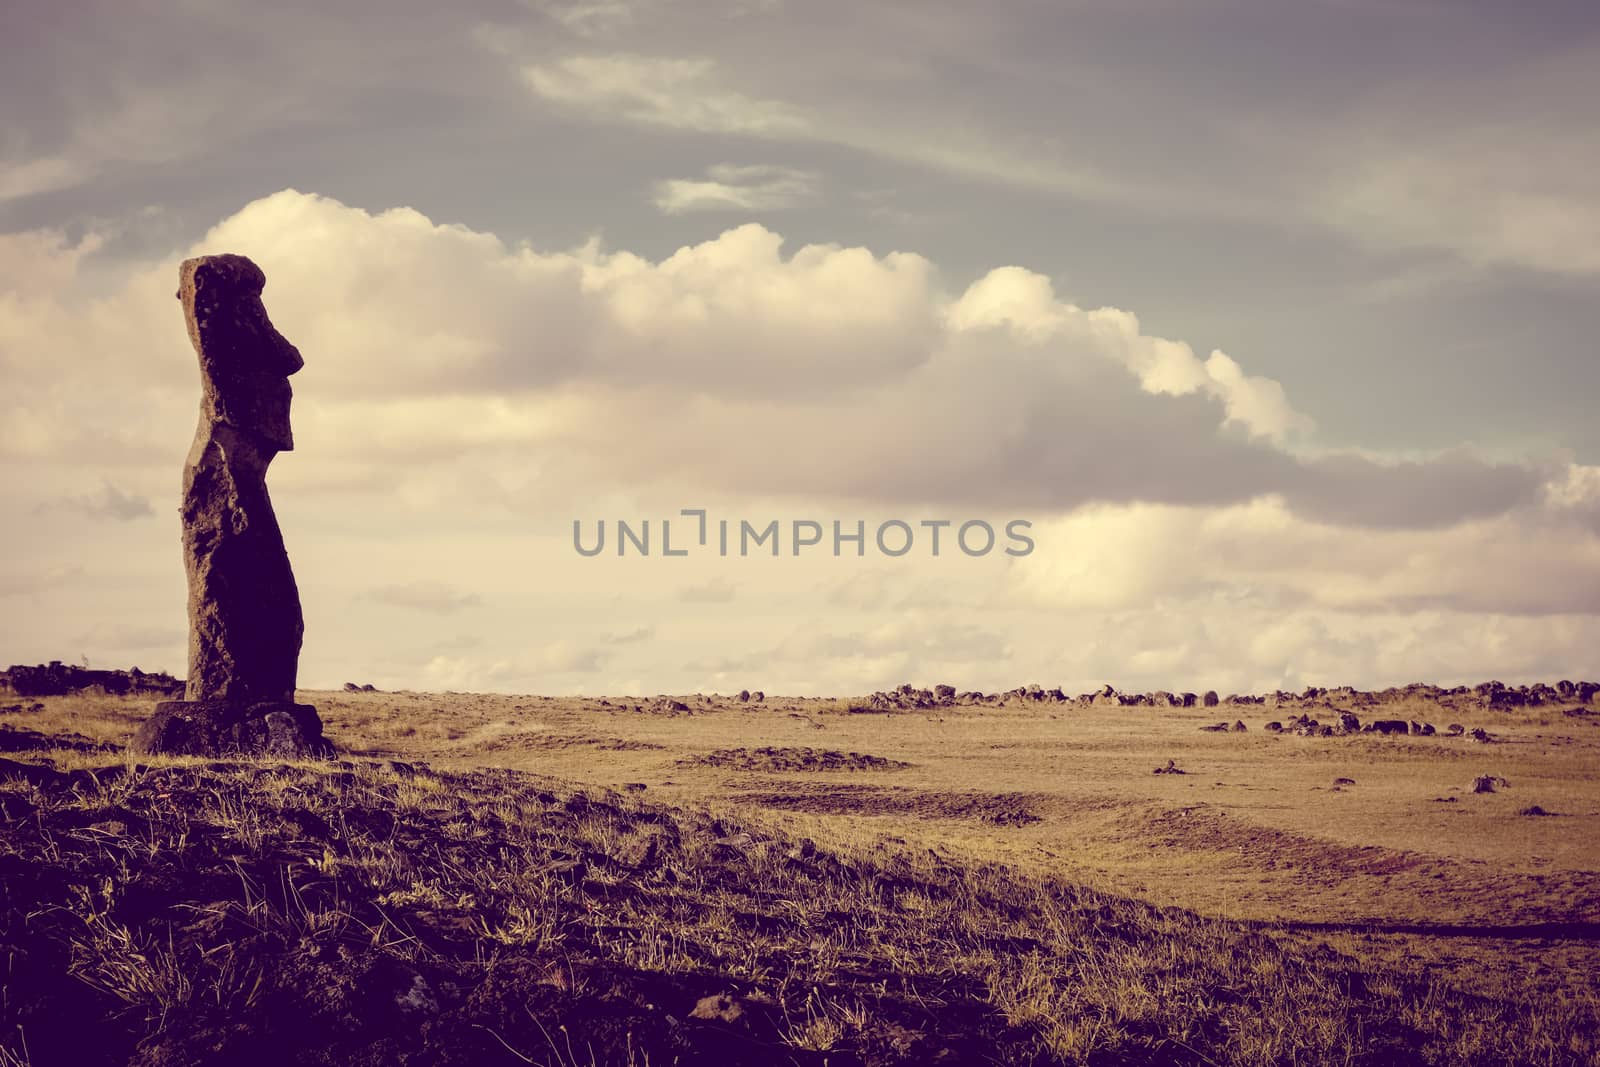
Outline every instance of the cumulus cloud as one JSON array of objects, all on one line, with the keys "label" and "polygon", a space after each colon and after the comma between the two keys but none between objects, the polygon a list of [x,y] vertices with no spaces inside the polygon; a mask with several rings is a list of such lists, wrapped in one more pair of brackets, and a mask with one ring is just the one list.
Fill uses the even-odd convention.
[{"label": "cumulus cloud", "polygon": [[[1410,456],[1328,451],[1279,383],[1218,352],[1148,334],[1132,312],[1080,306],[1016,265],[953,284],[927,258],[826,244],[787,248],[780,234],[745,224],[655,260],[592,243],[560,252],[509,243],[408,209],[373,213],[289,190],[245,206],[192,247],[158,262],[116,263],[91,238],[0,236],[0,276],[28,279],[0,295],[0,454],[26,506],[56,499],[65,479],[114,484],[131,501],[170,487],[194,423],[194,363],[172,295],[174,262],[183,254],[223,249],[251,254],[266,269],[266,305],[280,329],[302,349],[307,368],[294,378],[297,449],[272,472],[286,530],[307,588],[336,598],[338,608],[308,600],[308,631],[327,632],[342,610],[371,611],[377,626],[431,626],[429,618],[494,616],[484,647],[397,664],[381,646],[369,653],[385,676],[437,688],[568,689],[597,685],[599,671],[664,687],[737,681],[815,691],[890,684],[924,673],[1093,685],[1096,674],[1163,685],[1189,673],[1218,685],[1283,678],[1393,677],[1408,661],[1422,677],[1474,661],[1445,643],[1453,618],[1482,662],[1580,663],[1599,606],[1600,475],[1564,460],[1487,458],[1463,448]],[[686,503],[724,504],[723,514],[1031,518],[1038,550],[1003,571],[811,571],[775,600],[776,578],[742,571],[737,587],[723,573],[567,568],[533,557],[533,528],[574,517],[672,515]],[[20,551],[70,558],[69,526],[38,532],[14,524],[4,534],[15,557]],[[430,573],[497,594],[493,604],[450,584],[385,580],[436,553]],[[705,606],[738,597],[772,606],[769,619],[740,612],[736,632]],[[181,576],[159,537],[147,568],[181,593]],[[706,626],[656,635],[664,604]],[[74,590],[17,578],[0,592],[48,592],[66,605]],[[357,577],[345,561],[358,540],[369,564]],[[563,529],[541,530],[554,551],[571,551]]]},{"label": "cumulus cloud", "polygon": [[585,648],[568,639],[561,639],[502,658],[443,655],[435,656],[424,664],[420,673],[428,688],[462,691],[538,692],[562,691],[566,684],[562,676],[594,674],[604,666],[608,656],[600,650]]},{"label": "cumulus cloud", "polygon": [[560,673],[591,673],[601,669],[609,656],[602,650],[584,647],[570,640],[564,639],[552,643],[534,652],[529,662],[533,668],[541,672]]},{"label": "cumulus cloud", "polygon": [[[267,302],[277,323],[307,354],[307,369],[295,379],[302,441],[315,443],[322,475],[340,484],[393,476],[398,457],[423,465],[496,450],[537,448],[569,456],[575,469],[612,484],[670,483],[692,489],[921,504],[1064,510],[1096,502],[1226,505],[1278,493],[1298,512],[1334,524],[1431,528],[1506,511],[1536,496],[1549,474],[1540,464],[1490,463],[1462,451],[1400,462],[1312,450],[1306,420],[1279,386],[1218,351],[1203,360],[1185,343],[1145,334],[1134,314],[1115,308],[1084,309],[1056,295],[1048,279],[1019,267],[996,268],[952,295],[929,260],[914,254],[812,244],[786,253],[780,234],[750,223],[656,261],[590,244],[568,252],[543,252],[400,208],[376,214],[289,190],[255,202],[215,227],[195,249],[236,248],[255,256],[270,277]],[[2,307],[0,360],[21,384],[0,431],[0,453],[16,456],[156,456],[154,426],[175,445],[191,371],[180,341],[123,354],[128,329],[172,341],[171,264],[136,267],[124,291],[85,300],[68,281]],[[95,380],[71,379],[62,352],[87,353]],[[0,246],[0,262],[38,253],[36,236]],[[122,409],[120,417],[89,418],[97,403]],[[55,248],[57,260],[76,263],[78,248]],[[129,412],[129,387],[143,394]]]},{"label": "cumulus cloud", "polygon": [[1245,504],[1206,509],[1159,505],[1101,506],[1040,523],[1035,532],[1039,548],[1026,566],[1011,570],[1012,595],[1039,603],[1077,609],[1131,610],[1156,605],[1205,611],[1217,606],[1244,605],[1263,610],[1332,610],[1371,613],[1429,611],[1535,616],[1600,613],[1600,541],[1581,515],[1598,497],[1577,506],[1552,502],[1442,530],[1378,529],[1360,533],[1296,515],[1281,498],[1264,498]]},{"label": "cumulus cloud", "polygon": [[742,684],[752,678],[777,679],[784,692],[852,694],[896,685],[909,679],[971,678],[976,667],[998,678],[997,670],[1011,670],[1012,644],[1004,635],[977,625],[913,614],[859,630],[835,630],[809,625],[793,629],[770,646],[735,656],[702,657],[690,663],[689,670],[698,672],[706,689]]},{"label": "cumulus cloud", "polygon": [[741,166],[719,164],[708,168],[704,179],[670,179],[656,183],[653,202],[663,213],[671,215],[710,211],[761,212],[791,208],[816,197],[819,177],[816,172],[772,165]]}]

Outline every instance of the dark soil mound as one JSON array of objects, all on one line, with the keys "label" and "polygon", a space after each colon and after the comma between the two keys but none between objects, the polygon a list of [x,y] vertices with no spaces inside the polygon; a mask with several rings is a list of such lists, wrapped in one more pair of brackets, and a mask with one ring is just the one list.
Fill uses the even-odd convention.
[{"label": "dark soil mound", "polygon": [[679,760],[680,765],[701,765],[749,771],[844,771],[902,769],[912,765],[905,762],[861,753],[814,749],[807,747],[762,747],[757,749],[737,748],[716,750],[710,753]]}]

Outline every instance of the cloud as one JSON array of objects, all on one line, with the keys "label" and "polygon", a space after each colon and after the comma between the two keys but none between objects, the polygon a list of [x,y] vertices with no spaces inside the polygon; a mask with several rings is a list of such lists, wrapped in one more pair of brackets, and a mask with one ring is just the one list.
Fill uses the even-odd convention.
[{"label": "cloud", "polygon": [[[683,14],[681,10],[656,0],[524,0],[579,39],[608,39],[618,37],[635,28],[643,30],[664,16],[680,21]],[[701,5],[718,17],[729,18],[776,9],[780,0],[723,0],[720,4],[706,3]]]},{"label": "cloud", "polygon": [[91,168],[86,162],[58,155],[53,155],[16,162],[0,169],[0,203],[72,187],[82,183],[90,176]]},{"label": "cloud", "polygon": [[[1386,253],[1428,251],[1477,267],[1510,267],[1584,277],[1600,271],[1600,221],[1594,181],[1600,162],[1586,134],[1592,118],[1579,103],[1595,95],[1600,52],[1587,40],[1558,49],[1510,49],[1492,66],[1472,62],[1486,24],[1440,16],[1440,40],[1463,40],[1459,63],[1400,65],[1412,34],[1399,38],[1392,56],[1374,59],[1374,82],[1361,93],[1309,80],[1289,91],[1273,83],[1257,84],[1244,111],[1207,69],[1226,47],[1164,58],[1160,49],[1108,65],[1091,50],[1123,43],[1101,13],[1033,13],[1020,33],[1061,47],[1032,49],[976,14],[920,11],[922,25],[908,29],[909,19],[836,12],[835,23],[850,27],[827,41],[792,21],[760,27],[828,52],[811,62],[747,60],[751,40],[739,29],[690,37],[705,54],[691,59],[623,53],[518,61],[532,92],[598,120],[837,146],[948,176],[1161,215],[1214,220],[1297,233],[1309,230]],[[939,57],[959,50],[969,65],[957,88]],[[1376,8],[1353,19],[1339,33],[1368,21],[1374,34],[1393,28]],[[1176,171],[1160,164],[1178,146],[1188,146],[1191,165]],[[924,58],[882,62],[890,33],[904,52]],[[612,36],[658,46],[654,26]],[[1238,4],[1217,25],[1242,24],[1254,16]],[[728,89],[729,83],[764,86],[760,99]],[[1308,33],[1324,15],[1300,16]],[[1061,56],[1083,49],[1070,65]]]},{"label": "cloud", "polygon": [[603,651],[583,647],[568,639],[559,639],[543,645],[523,650],[506,658],[472,657],[457,655],[437,655],[426,661],[420,672],[425,685],[435,690],[494,692],[549,692],[564,687],[558,676],[589,675],[601,670],[609,658]]},{"label": "cloud", "polygon": [[709,211],[763,212],[791,208],[814,198],[817,192],[818,176],[816,172],[769,165],[739,166],[720,164],[708,168],[706,179],[672,179],[659,182],[655,185],[654,204],[665,214],[673,215]]},{"label": "cloud", "polygon": [[598,649],[585,648],[565,638],[537,650],[530,658],[532,668],[542,673],[592,673],[602,669],[609,657],[608,653]]},{"label": "cloud", "polygon": [[94,519],[110,519],[120,521],[128,521],[153,516],[155,512],[148,498],[125,492],[106,482],[98,493],[78,495],[59,502],[55,506],[80,513]]},{"label": "cloud", "polygon": [[1559,467],[1523,463],[1489,462],[1459,448],[1419,460],[1381,460],[1348,453],[1313,457],[1302,465],[1303,481],[1284,492],[1293,508],[1308,518],[1375,527],[1423,528],[1448,525],[1467,519],[1496,516],[1539,500],[1549,480],[1566,474]]},{"label": "cloud", "polygon": [[1314,217],[1375,247],[1437,250],[1476,267],[1510,267],[1577,276],[1600,274],[1600,151],[1584,132],[1592,123],[1591,111],[1578,102],[1594,97],[1600,49],[1585,41],[1529,58],[1469,68],[1449,76],[1421,74],[1382,86],[1320,120],[1314,157],[1323,163],[1319,179],[1304,188],[1304,207]]},{"label": "cloud", "polygon": [[49,568],[41,571],[17,572],[0,575],[0,597],[18,596],[42,593],[74,583],[83,576],[83,567],[74,565]]},{"label": "cloud", "polygon": [[1281,499],[1267,498],[1240,505],[1206,509],[1153,505],[1101,506],[1037,524],[1035,554],[1009,572],[1009,595],[1043,604],[1079,610],[1134,610],[1155,607],[1198,615],[1220,606],[1283,611],[1327,610],[1377,614],[1425,611],[1523,616],[1545,616],[1600,613],[1600,542],[1587,516],[1600,494],[1581,500],[1552,495],[1523,510],[1458,525],[1448,530],[1379,528],[1353,535],[1349,529],[1296,515]]},{"label": "cloud", "polygon": [[848,695],[893,686],[913,679],[929,684],[971,677],[975,666],[991,671],[1012,659],[1013,645],[1001,634],[977,625],[915,613],[860,630],[831,630],[815,624],[796,628],[772,645],[739,655],[696,659],[687,666],[701,677],[700,689],[714,689],[749,682],[787,693]]},{"label": "cloud", "polygon": [[652,57],[626,54],[569,56],[550,63],[527,64],[521,69],[523,80],[533,93],[552,103],[589,112],[608,114],[636,123],[688,131],[768,137],[794,136],[808,131],[810,124],[801,111],[780,102],[748,96],[721,83],[714,60]]},{"label": "cloud", "polygon": [[[1211,686],[1382,680],[1582,668],[1600,619],[1600,471],[1558,457],[1490,458],[1465,447],[1408,456],[1323,448],[1287,390],[1239,359],[1150,334],[1130,311],[1076,305],[1039,273],[1009,265],[954,283],[924,256],[831,245],[790,246],[762,225],[739,226],[654,259],[598,245],[544,251],[402,209],[373,213],[288,190],[246,205],[189,249],[157,261],[118,262],[92,243],[36,234],[0,238],[0,276],[37,279],[0,297],[0,461],[13,479],[13,516],[105,475],[130,499],[172,484],[193,429],[194,364],[172,296],[174,263],[188,251],[240,250],[263,264],[269,313],[308,361],[294,381],[297,449],[274,462],[272,487],[306,597],[308,681],[360,674],[434,688],[572,691],[609,679],[645,678],[651,687],[853,692],[914,679],[993,688],[1021,682]],[[571,567],[570,519],[674,516],[686,502],[743,518],[1031,518],[1037,552],[1020,560],[739,560],[750,568],[674,570],[613,557]],[[118,553],[94,582],[16,575],[0,592],[42,595],[24,648],[70,641],[91,609],[110,626],[137,625],[163,596],[181,619],[182,585],[170,539],[149,523],[120,527]],[[106,533],[54,510],[3,528],[11,558],[102,558]],[[441,617],[482,637],[479,647],[440,649],[434,631]],[[373,620],[335,643],[340,617],[354,610]],[[724,611],[729,596],[763,611]]]},{"label": "cloud", "polygon": [[678,591],[677,598],[680,602],[705,604],[727,603],[733,601],[737,595],[738,587],[728,579],[714,578],[707,581],[684,586]]},{"label": "cloud", "polygon": [[534,6],[574,35],[585,38],[602,38],[612,36],[631,27],[638,21],[641,7],[646,6],[635,0],[539,0]]},{"label": "cloud", "polygon": [[98,622],[74,637],[71,642],[72,646],[84,649],[98,662],[118,663],[117,657],[138,653],[167,652],[178,658],[174,662],[181,662],[187,636],[184,627],[175,623],[167,626],[130,624],[117,625]]},{"label": "cloud", "polygon": [[367,598],[379,603],[440,615],[454,614],[466,608],[477,606],[482,601],[476,594],[464,593],[442,583],[423,581],[416,581],[406,584],[381,587],[367,594]]},{"label": "cloud", "polygon": [[[436,467],[515,449],[566,457],[569,476],[601,484],[930,507],[1063,511],[1099,502],[1226,506],[1277,493],[1298,513],[1337,525],[1430,528],[1501,513],[1535,497],[1551,474],[1543,463],[1488,462],[1464,450],[1399,460],[1317,450],[1284,388],[1217,351],[1202,359],[1186,343],[1149,335],[1127,310],[1082,308],[1058,296],[1048,278],[1016,266],[996,268],[952,295],[929,260],[911,253],[811,244],[786,253],[781,235],[749,223],[655,261],[590,244],[568,252],[543,252],[400,208],[373,215],[328,199],[287,190],[254,202],[213,228],[195,249],[248,251],[268,273],[267,305],[280,328],[306,353],[307,367],[295,380],[297,435],[331,489],[401,479],[414,485]],[[51,290],[0,307],[0,362],[17,385],[0,421],[0,457],[156,457],[187,419],[192,358],[167,342],[125,353],[127,336],[171,337],[171,264],[138,265],[125,289],[107,298],[82,298],[67,267]],[[0,241],[0,265],[37,254],[38,240]],[[471,467],[452,478],[487,480]]]}]

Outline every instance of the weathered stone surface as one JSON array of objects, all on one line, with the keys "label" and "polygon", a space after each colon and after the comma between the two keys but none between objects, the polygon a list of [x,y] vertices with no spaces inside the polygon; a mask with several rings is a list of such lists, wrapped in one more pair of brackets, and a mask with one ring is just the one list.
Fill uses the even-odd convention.
[{"label": "weathered stone surface", "polygon": [[134,742],[147,752],[305,752],[324,745],[314,709],[293,703],[303,623],[297,588],[265,482],[267,466],[278,452],[292,449],[289,377],[304,366],[299,351],[273,328],[260,298],[266,280],[259,267],[243,256],[215,254],[183,262],[178,293],[201,370],[200,420],[185,466],[181,509],[190,630],[186,700],[162,705]]},{"label": "weathered stone surface", "polygon": [[229,700],[185,700],[159,703],[153,716],[140,726],[133,744],[137,751],[175,755],[219,756],[224,755],[268,756],[281,759],[325,758],[332,755],[332,747],[322,735],[322,726],[314,706],[286,701],[243,705]]},{"label": "weathered stone surface", "polygon": [[289,420],[291,392],[287,377],[303,367],[299,352],[272,327],[260,298],[265,279],[260,269],[243,256],[221,255],[188,260],[180,267],[180,291],[191,339],[199,359],[202,389],[199,425],[185,467],[182,510],[184,555],[189,584],[190,645],[186,697],[190,700],[226,699],[246,704],[292,700],[303,627],[297,590],[265,483],[266,468],[277,452],[293,449]]}]

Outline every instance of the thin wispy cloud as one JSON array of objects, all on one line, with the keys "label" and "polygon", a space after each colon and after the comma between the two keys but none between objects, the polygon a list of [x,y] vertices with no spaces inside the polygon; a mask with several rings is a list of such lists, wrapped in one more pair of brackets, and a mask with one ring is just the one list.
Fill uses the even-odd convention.
[{"label": "thin wispy cloud", "polygon": [[772,165],[744,165],[718,164],[707,169],[705,177],[700,179],[669,179],[656,183],[652,202],[666,215],[680,215],[695,212],[711,212],[760,213],[790,209],[814,200],[819,194],[820,177],[817,172]]},{"label": "thin wispy cloud", "polygon": [[97,520],[130,521],[155,516],[155,509],[147,497],[122,490],[107,482],[95,493],[76,495],[52,504],[41,505],[42,511],[53,507],[76,513]]},{"label": "thin wispy cloud", "polygon": [[680,602],[698,604],[718,604],[731,602],[737,597],[738,587],[727,579],[715,578],[706,581],[685,586],[678,591],[677,598]]},{"label": "thin wispy cloud", "polygon": [[761,137],[803,136],[811,124],[801,111],[782,102],[748,94],[723,83],[714,60],[615,54],[569,56],[551,63],[523,66],[522,78],[535,95],[554,104],[643,124],[694,132],[738,134]]},{"label": "thin wispy cloud", "polygon": [[440,615],[450,615],[481,604],[481,599],[477,594],[463,592],[443,583],[423,581],[386,586],[372,590],[366,594],[368,599],[381,604]]}]

